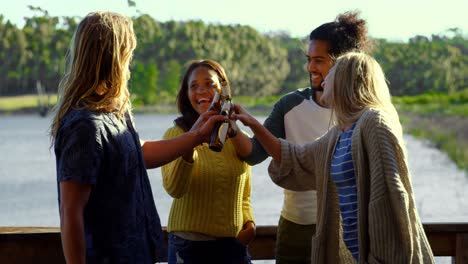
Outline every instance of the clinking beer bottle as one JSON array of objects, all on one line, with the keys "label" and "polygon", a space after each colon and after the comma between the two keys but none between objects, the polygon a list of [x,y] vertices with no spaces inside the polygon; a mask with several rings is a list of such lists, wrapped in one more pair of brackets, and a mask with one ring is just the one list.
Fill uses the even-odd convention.
[{"label": "clinking beer bottle", "polygon": [[[227,135],[229,127],[229,123],[226,119],[226,121],[218,122],[215,126],[210,138],[210,142],[209,146],[211,150],[218,152],[221,151],[226,140]],[[219,97],[218,103],[214,101],[217,99],[216,93],[213,100],[212,107],[216,107],[216,104],[221,105],[220,114],[225,116],[229,116],[231,111],[232,103],[229,88],[227,82],[222,82],[222,93]]]},{"label": "clinking beer bottle", "polygon": [[215,90],[215,93],[211,104],[207,111],[212,111],[212,110],[216,111],[220,111],[221,110],[221,106],[220,95],[218,91],[219,90]]}]

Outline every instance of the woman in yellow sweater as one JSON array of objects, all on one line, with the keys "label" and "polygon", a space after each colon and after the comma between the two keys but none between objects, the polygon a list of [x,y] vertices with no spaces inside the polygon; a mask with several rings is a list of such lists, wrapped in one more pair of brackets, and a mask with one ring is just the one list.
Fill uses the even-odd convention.
[{"label": "woman in yellow sweater", "polygon": [[[168,194],[174,198],[171,209],[168,223],[169,241],[169,246],[168,263],[251,263],[247,248],[248,243],[255,237],[255,227],[250,200],[251,186],[251,170],[248,164],[239,160],[233,141],[228,137],[221,152],[211,151],[207,144],[199,145],[172,162],[162,167],[163,184]],[[183,77],[177,98],[178,109],[181,114],[175,121],[175,125],[166,131],[164,138],[168,139],[176,137],[191,129],[198,117],[209,109],[216,91],[222,82],[229,82],[224,70],[217,62],[210,60],[198,60],[190,63]]]}]

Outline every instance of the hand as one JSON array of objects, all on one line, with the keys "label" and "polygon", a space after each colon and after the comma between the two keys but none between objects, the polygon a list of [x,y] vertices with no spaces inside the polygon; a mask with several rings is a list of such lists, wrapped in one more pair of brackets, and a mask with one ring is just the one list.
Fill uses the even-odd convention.
[{"label": "hand", "polygon": [[256,229],[255,224],[251,221],[249,221],[245,223],[242,230],[241,230],[236,238],[240,243],[246,246],[252,241],[254,240],[256,233]]},{"label": "hand", "polygon": [[233,105],[234,113],[231,114],[231,119],[236,120],[240,120],[245,126],[249,126],[249,127],[257,122],[259,122],[251,115],[241,106],[237,104],[235,104]]},{"label": "hand", "polygon": [[239,132],[239,129],[237,125],[235,120],[229,119],[229,128],[227,136],[230,138],[236,137],[238,132]]},{"label": "hand", "polygon": [[228,117],[221,115],[216,111],[205,111],[207,112],[201,114],[195,123],[190,130],[191,132],[195,132],[200,136],[201,140],[201,142],[209,142],[211,133],[216,123],[224,121],[228,119]]}]

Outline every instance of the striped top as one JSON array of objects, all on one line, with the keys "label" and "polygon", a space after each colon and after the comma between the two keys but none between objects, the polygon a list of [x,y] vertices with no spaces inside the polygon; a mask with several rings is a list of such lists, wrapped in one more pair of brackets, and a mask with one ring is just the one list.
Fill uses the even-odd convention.
[{"label": "striped top", "polygon": [[[359,192],[358,199],[358,226],[359,238],[359,263],[403,263],[422,264],[435,263],[432,251],[426,236],[417,210],[411,183],[411,175],[407,166],[406,148],[403,139],[402,128],[399,122],[397,112],[391,109],[384,110],[366,109],[356,123],[352,138],[352,148],[353,164]],[[312,237],[311,263],[319,263],[348,264],[356,261],[347,248],[342,239],[341,217],[338,201],[338,194],[330,174],[330,165],[338,137],[341,133],[337,127],[333,127],[326,135],[315,141],[305,145],[292,144],[281,138],[281,161],[272,160],[268,169],[271,179],[281,187],[297,191],[316,189],[318,209],[316,234]]]},{"label": "striped top", "polygon": [[351,148],[353,129],[354,131],[355,124],[353,124],[351,128],[340,135],[333,155],[330,172],[332,179],[336,186],[338,193],[339,208],[342,220],[343,240],[355,259],[359,261],[358,227],[357,218],[358,212],[357,195],[356,178],[353,164]]}]

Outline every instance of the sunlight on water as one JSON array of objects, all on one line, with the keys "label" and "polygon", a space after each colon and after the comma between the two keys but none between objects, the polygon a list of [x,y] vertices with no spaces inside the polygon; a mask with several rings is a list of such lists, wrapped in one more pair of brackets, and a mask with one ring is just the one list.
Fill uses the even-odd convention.
[{"label": "sunlight on water", "polygon": [[[17,116],[0,116],[0,211],[0,226],[59,226],[57,199],[55,165],[54,151],[49,149],[50,144],[47,132],[50,120],[31,115],[21,115]],[[417,140],[410,136],[404,136],[407,143],[410,168],[418,209],[424,222],[468,222],[468,191],[468,176],[451,162],[446,154],[442,153],[426,142]],[[282,189],[278,187],[270,180],[267,172],[268,160],[252,168],[252,205],[254,209],[257,225],[276,225],[282,204]],[[168,127],[172,125],[174,115],[152,115],[136,115],[136,125],[142,139],[160,139]],[[150,178],[157,207],[161,217],[162,224],[166,225],[171,202],[171,197],[163,190],[160,169],[149,170]],[[275,263],[272,261],[255,261],[255,263]],[[446,261],[438,260],[438,264]]]}]

